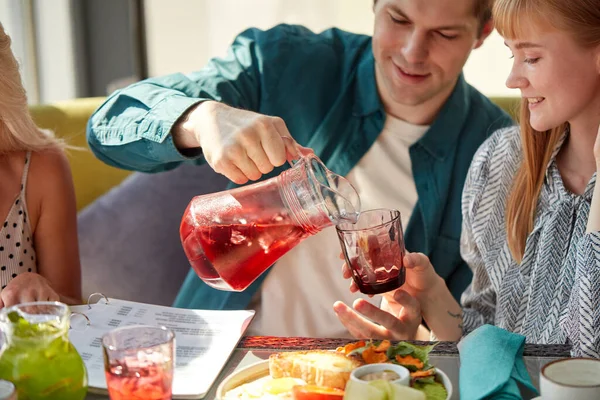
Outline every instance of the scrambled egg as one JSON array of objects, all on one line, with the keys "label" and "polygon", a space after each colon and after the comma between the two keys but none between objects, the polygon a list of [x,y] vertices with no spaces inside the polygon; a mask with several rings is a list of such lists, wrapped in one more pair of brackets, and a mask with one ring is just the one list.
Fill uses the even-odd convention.
[{"label": "scrambled egg", "polygon": [[292,387],[298,385],[306,385],[306,382],[300,379],[292,378],[280,378],[274,379],[269,376],[264,377],[237,387],[229,391],[225,395],[224,400],[292,400]]}]

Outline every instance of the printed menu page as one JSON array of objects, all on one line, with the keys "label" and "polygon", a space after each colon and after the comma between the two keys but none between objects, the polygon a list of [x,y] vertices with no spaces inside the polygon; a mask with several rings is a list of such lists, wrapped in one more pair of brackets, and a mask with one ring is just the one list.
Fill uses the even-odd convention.
[{"label": "printed menu page", "polygon": [[[137,325],[165,326],[174,331],[176,336],[176,362],[173,386],[173,399],[202,399],[214,382],[254,316],[254,311],[250,310],[230,311],[192,310],[152,305],[109,298],[94,304],[72,307],[71,328],[69,332],[70,339],[81,355],[86,365],[88,371],[90,391],[106,391],[101,338],[104,333],[119,327]],[[87,315],[88,322],[82,314]]]}]

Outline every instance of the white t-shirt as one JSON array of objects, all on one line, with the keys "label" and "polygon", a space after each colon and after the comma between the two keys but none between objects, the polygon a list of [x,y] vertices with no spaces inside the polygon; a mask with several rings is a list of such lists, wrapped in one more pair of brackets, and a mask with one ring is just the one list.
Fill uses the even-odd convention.
[{"label": "white t-shirt", "polygon": [[[377,295],[372,298],[359,293],[355,295],[349,291],[350,280],[343,279],[341,271],[343,261],[339,258],[341,247],[334,227],[330,227],[307,239],[284,255],[272,268],[249,307],[258,311],[248,331],[249,335],[318,337],[351,337],[339,321],[332,307],[334,302],[340,300],[351,306],[355,299],[360,297],[379,305],[380,299]],[[395,118],[387,116],[383,131],[373,145],[347,176],[360,195],[362,210],[377,208],[391,208],[400,210],[403,227],[407,224],[417,200],[417,194],[412,172],[409,147],[421,138],[429,126],[416,126]]]}]

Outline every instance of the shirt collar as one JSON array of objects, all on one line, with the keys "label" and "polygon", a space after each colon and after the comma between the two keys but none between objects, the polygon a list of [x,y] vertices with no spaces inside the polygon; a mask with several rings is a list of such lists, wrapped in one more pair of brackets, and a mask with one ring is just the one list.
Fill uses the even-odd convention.
[{"label": "shirt collar", "polygon": [[443,160],[448,155],[454,152],[455,145],[466,122],[470,107],[470,100],[468,86],[461,72],[451,94],[442,107],[427,133],[414,145],[420,145],[436,159]]},{"label": "shirt collar", "polygon": [[[437,159],[444,159],[446,155],[453,151],[454,146],[449,145],[456,141],[466,121],[470,106],[468,86],[461,73],[450,96],[441,109],[428,131],[417,143]],[[378,92],[375,76],[375,62],[372,50],[372,45],[370,42],[362,55],[357,70],[355,92],[355,101],[353,109],[354,116],[363,117],[379,111],[385,114]]]}]

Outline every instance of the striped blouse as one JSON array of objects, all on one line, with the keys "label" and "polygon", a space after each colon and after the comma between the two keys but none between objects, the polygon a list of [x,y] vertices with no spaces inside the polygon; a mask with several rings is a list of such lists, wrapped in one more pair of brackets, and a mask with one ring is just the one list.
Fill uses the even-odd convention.
[{"label": "striped blouse", "polygon": [[541,192],[533,229],[527,240],[523,261],[519,264],[513,260],[507,244],[505,218],[506,201],[521,158],[521,145],[518,127],[512,127],[497,132],[482,145],[473,160],[464,190],[462,203],[463,229],[461,240],[461,254],[472,270],[474,275],[472,283],[462,296],[465,334],[486,322],[523,335],[529,343],[556,344],[571,343],[574,356],[600,357],[600,232],[585,233],[596,176],[592,177],[582,195],[575,195],[564,187],[555,159],[566,135],[554,151]]}]

